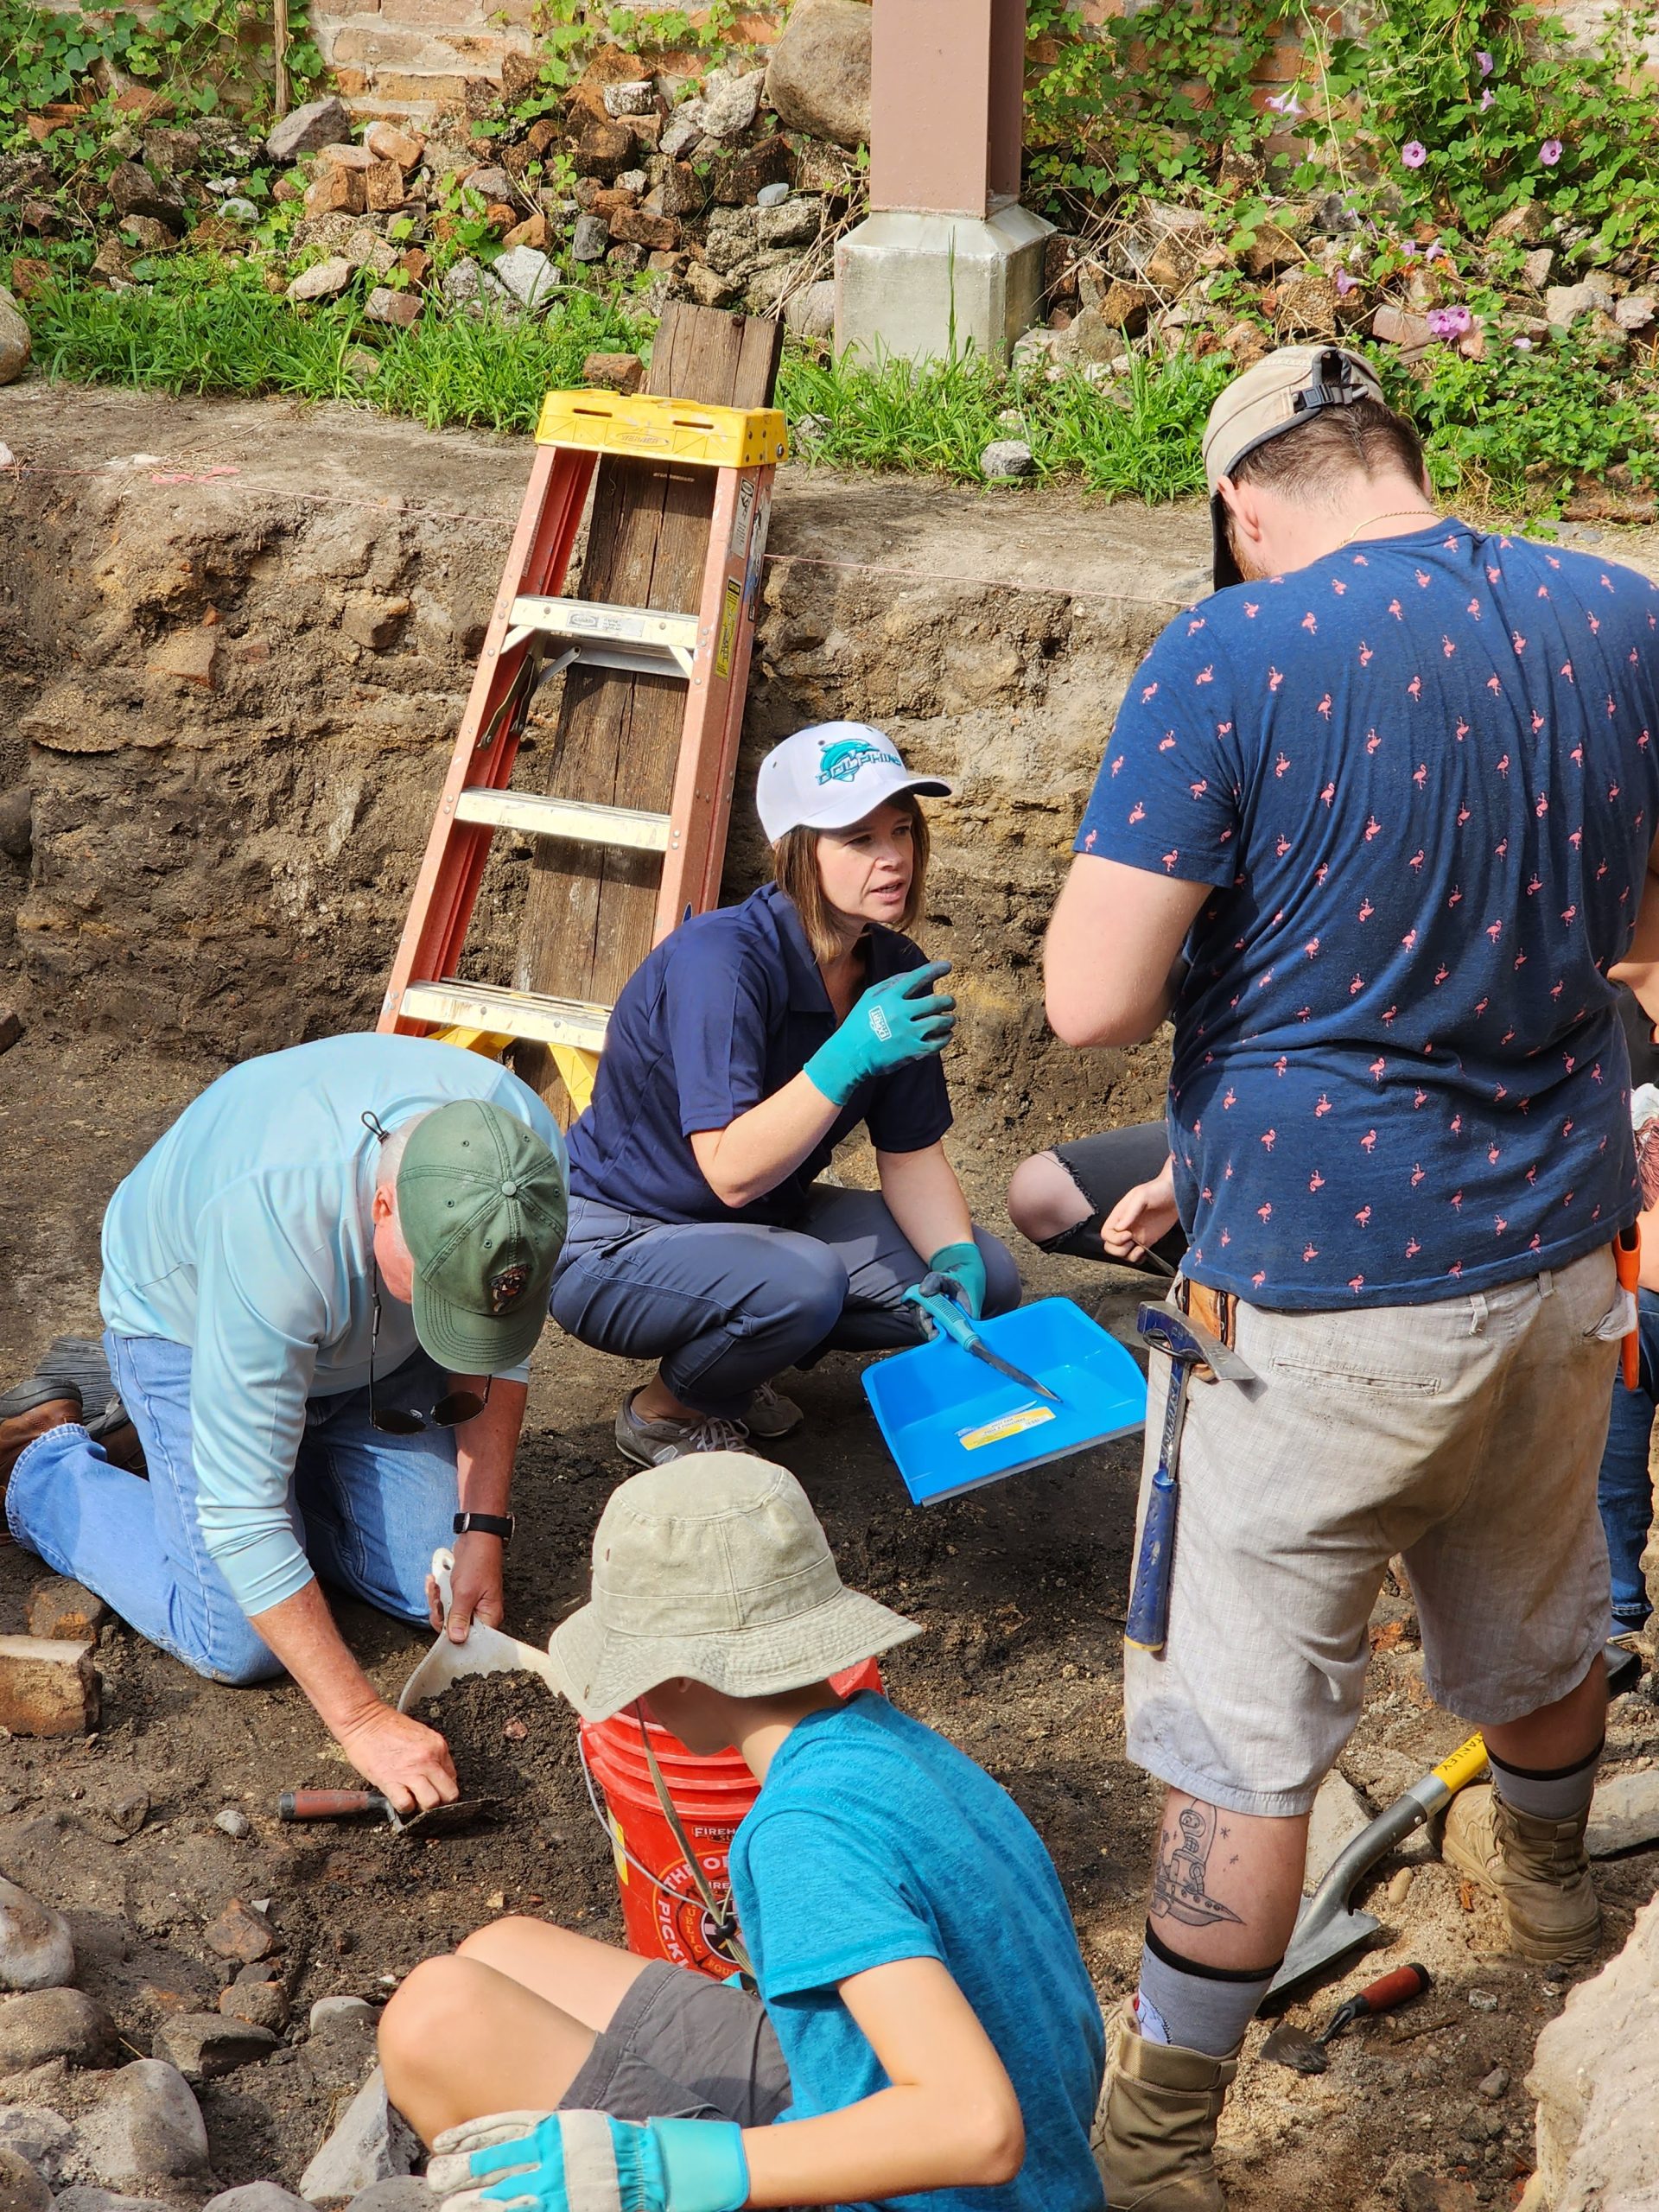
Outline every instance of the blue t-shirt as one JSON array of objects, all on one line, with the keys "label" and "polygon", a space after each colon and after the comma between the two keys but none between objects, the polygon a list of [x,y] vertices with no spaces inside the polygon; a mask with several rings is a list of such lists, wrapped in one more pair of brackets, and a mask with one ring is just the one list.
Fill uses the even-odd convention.
[{"label": "blue t-shirt", "polygon": [[[361,1119],[366,1109],[390,1131],[414,1116],[460,1100],[489,1100],[524,1123],[562,1160],[563,1141],[543,1103],[503,1065],[432,1039],[354,1033],[249,1060],[222,1076],[193,1102],[116,1190],[104,1218],[101,1306],[106,1325],[118,1335],[166,1338],[191,1351],[190,1403],[199,1521],[208,1551],[244,1610],[256,1614],[292,1595],[312,1579],[289,1497],[308,1400],[361,1389],[367,1382],[373,1328],[372,1206],[379,1143]],[[389,1376],[417,1347],[410,1307],[383,1290],[376,1370]],[[524,1364],[502,1371],[524,1380]]]},{"label": "blue t-shirt", "polygon": [[[952,1120],[941,1061],[937,1053],[861,1084],[807,1159],[771,1191],[740,1209],[723,1205],[701,1173],[688,1140],[693,1133],[721,1130],[793,1079],[839,1024],[791,900],[767,884],[741,903],[688,920],[658,945],[627,982],[611,1016],[591,1103],[569,1132],[572,1194],[662,1223],[740,1221],[785,1226],[804,1209],[810,1184],[842,1140],[862,1121],[879,1151],[920,1151],[943,1138]],[[924,964],[926,957],[910,939],[874,924],[866,936],[870,984]]]},{"label": "blue t-shirt", "polygon": [[842,1708],[810,1714],[791,1730],[775,1756],[756,1803],[734,1837],[729,1862],[734,1901],[763,2000],[790,2070],[792,2119],[842,2110],[890,2084],[837,1993],[837,1984],[875,1967],[915,1958],[938,1960],[949,1971],[1002,2060],[1022,2108],[1027,2149],[1020,2174],[1002,2187],[931,2191],[885,2201],[906,2212],[1100,2212],[1105,2200],[1089,2143],[1103,2069],[1103,2025],[1055,1869],[1034,1829],[1003,1789],[949,1741],[867,1691]]},{"label": "blue t-shirt", "polygon": [[1217,888],[1193,925],[1177,1007],[1168,1114],[1178,1196],[1194,1278],[1274,1308],[1427,1302],[1559,1267],[1608,1242],[1637,1210],[1625,1047],[1606,970],[1626,952],[1659,820],[1659,589],[1639,575],[1593,557],[1444,522],[1407,536],[1340,550],[1293,575],[1226,589],[1168,626],[1128,690],[1076,843],[1078,851]]}]

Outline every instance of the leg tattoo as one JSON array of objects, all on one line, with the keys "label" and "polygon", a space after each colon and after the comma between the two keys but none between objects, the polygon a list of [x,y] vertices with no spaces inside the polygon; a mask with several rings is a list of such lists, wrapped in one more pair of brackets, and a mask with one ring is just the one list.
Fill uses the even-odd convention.
[{"label": "leg tattoo", "polygon": [[1208,1893],[1208,1862],[1217,1836],[1225,1840],[1227,1830],[1218,1830],[1216,1808],[1194,1802],[1183,1808],[1178,1818],[1179,1836],[1164,1827],[1153,1873],[1150,1910],[1152,1919],[1172,1919],[1189,1928],[1205,1928],[1223,1922],[1243,1925],[1243,1917]]}]

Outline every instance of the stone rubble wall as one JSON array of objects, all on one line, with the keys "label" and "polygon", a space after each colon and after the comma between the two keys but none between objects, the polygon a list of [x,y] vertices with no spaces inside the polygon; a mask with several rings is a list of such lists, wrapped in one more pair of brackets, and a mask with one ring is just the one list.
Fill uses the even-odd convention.
[{"label": "stone rubble wall", "polygon": [[[170,402],[132,393],[27,385],[5,395],[0,432],[29,468],[0,477],[0,811],[26,790],[29,849],[0,863],[0,963],[10,950],[30,1016],[238,1057],[373,1021],[529,469],[524,441],[426,431],[346,410]],[[1039,941],[1118,698],[1158,629],[1201,588],[1206,531],[1198,514],[838,477],[788,467],[779,483],[725,892],[741,896],[766,868],[750,795],[764,748],[810,721],[871,719],[957,792],[932,808],[937,855],[922,937],[956,963],[963,1040],[952,1058],[962,1138],[1001,1154],[1160,1109],[1161,1052],[1073,1055],[1047,1035],[1040,1009]],[[506,982],[531,847],[499,839],[468,952],[469,973]],[[555,723],[547,715],[517,778],[531,785]]]}]

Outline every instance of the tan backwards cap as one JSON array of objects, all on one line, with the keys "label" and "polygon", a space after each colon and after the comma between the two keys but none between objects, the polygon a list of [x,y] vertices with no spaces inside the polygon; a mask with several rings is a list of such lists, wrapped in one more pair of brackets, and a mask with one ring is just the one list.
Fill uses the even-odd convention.
[{"label": "tan backwards cap", "polygon": [[1229,476],[1249,454],[1327,407],[1349,405],[1366,398],[1387,404],[1382,385],[1370,365],[1355,352],[1333,345],[1290,346],[1277,350],[1230,382],[1212,404],[1203,439],[1203,456],[1212,512],[1214,588],[1218,590],[1243,581],[1232,552],[1224,505],[1217,488],[1221,476]]}]

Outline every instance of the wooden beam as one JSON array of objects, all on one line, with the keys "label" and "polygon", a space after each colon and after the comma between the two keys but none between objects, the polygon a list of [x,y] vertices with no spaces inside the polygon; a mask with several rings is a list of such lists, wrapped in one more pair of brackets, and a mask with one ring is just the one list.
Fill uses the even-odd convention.
[{"label": "wooden beam", "polygon": [[[657,855],[542,838],[531,863],[514,987],[608,1005],[650,950],[660,865]],[[696,614],[707,556],[715,480],[709,469],[606,456],[599,462],[580,598]],[[575,666],[567,674],[543,789],[563,799],[661,813],[669,811],[687,699],[681,679]],[[658,395],[748,408],[771,404],[781,347],[783,324],[677,302],[666,308],[656,339],[645,389]],[[567,1117],[571,1103],[549,1055],[541,1048],[522,1048],[514,1057],[517,1071]]]}]

